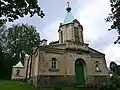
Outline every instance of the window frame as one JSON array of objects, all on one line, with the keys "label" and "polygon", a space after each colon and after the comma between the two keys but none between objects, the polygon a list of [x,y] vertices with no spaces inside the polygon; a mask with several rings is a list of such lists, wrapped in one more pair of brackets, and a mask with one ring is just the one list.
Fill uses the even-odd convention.
[{"label": "window frame", "polygon": [[61,43],[63,43],[63,33],[64,32],[60,31]]},{"label": "window frame", "polygon": [[51,63],[51,68],[52,70],[56,70],[57,68],[57,59],[53,57]]},{"label": "window frame", "polygon": [[22,71],[18,69],[17,71],[16,69],[16,76],[19,76],[20,75],[20,71]]},{"label": "window frame", "polygon": [[[95,61],[95,71],[97,72],[101,72],[100,65],[99,61]],[[98,70],[97,71],[97,69],[98,69]]]},{"label": "window frame", "polygon": [[80,42],[79,32],[78,27],[74,27],[74,32],[75,42]]}]

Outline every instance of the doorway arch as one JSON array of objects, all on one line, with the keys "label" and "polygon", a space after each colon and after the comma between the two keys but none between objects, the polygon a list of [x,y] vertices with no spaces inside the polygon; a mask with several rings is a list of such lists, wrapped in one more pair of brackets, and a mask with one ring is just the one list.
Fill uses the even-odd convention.
[{"label": "doorway arch", "polygon": [[75,69],[76,83],[78,85],[84,85],[85,83],[85,74],[84,72],[85,68],[84,70],[85,64],[85,63],[83,59],[79,58],[75,61]]}]

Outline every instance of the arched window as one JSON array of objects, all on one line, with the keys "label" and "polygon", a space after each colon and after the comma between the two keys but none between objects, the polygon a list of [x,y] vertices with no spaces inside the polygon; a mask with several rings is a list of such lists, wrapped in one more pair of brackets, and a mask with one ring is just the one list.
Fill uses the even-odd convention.
[{"label": "arched window", "polygon": [[60,34],[61,32],[60,36],[61,34],[61,43],[63,43],[63,32],[61,30]]},{"label": "arched window", "polygon": [[95,70],[96,72],[100,72],[101,71],[100,68],[100,64],[97,60],[95,63]]},{"label": "arched window", "polygon": [[52,70],[56,70],[56,63],[57,59],[56,58],[52,58],[52,62],[51,66]]},{"label": "arched window", "polygon": [[77,27],[74,27],[74,30],[75,42],[79,42],[79,32]]},{"label": "arched window", "polygon": [[20,70],[17,70],[16,72],[16,76],[19,76],[20,72]]}]

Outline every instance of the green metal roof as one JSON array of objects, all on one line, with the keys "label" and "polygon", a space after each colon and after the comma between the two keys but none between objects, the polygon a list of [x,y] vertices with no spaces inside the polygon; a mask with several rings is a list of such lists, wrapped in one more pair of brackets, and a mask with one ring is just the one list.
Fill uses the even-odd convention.
[{"label": "green metal roof", "polygon": [[24,67],[21,62],[20,60],[15,66],[12,67]]},{"label": "green metal roof", "polygon": [[70,11],[71,11],[71,8],[69,7],[66,8],[67,14],[64,20],[63,24],[65,24],[72,23],[74,19],[74,17]]},{"label": "green metal roof", "polygon": [[63,24],[67,24],[73,22],[74,18],[74,17],[71,12],[67,12],[67,14],[64,20]]}]

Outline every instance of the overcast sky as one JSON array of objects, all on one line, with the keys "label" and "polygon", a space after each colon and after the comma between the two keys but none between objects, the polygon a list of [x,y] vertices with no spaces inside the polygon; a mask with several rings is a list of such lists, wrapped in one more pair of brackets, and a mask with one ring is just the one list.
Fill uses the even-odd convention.
[{"label": "overcast sky", "polygon": [[[114,61],[119,64],[120,64],[120,46],[118,45],[114,45],[113,43],[115,39],[116,41],[117,35],[118,34],[114,31],[108,31],[108,28],[110,28],[110,24],[105,22],[104,18],[105,19],[110,11],[110,6],[109,0],[71,0],[71,4],[70,5],[72,9],[72,13],[75,18],[79,20],[84,29],[84,38],[85,42],[89,44],[89,46],[104,53],[105,53],[106,57],[107,64],[109,65],[110,61]],[[25,16],[25,17],[15,21],[14,24],[21,23],[27,23],[36,27],[36,28],[40,34],[42,40],[44,38],[48,40],[48,42],[58,40],[58,32],[59,24],[64,20],[66,13],[66,8],[67,6],[66,1],[68,0],[39,0],[39,4],[40,6],[44,11],[46,16],[42,19],[40,17],[36,16],[35,16],[31,18],[29,16]],[[9,26],[14,23],[7,23],[8,27]]]}]

